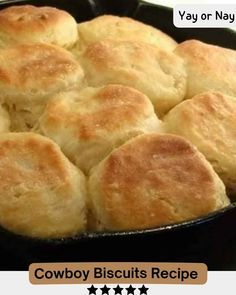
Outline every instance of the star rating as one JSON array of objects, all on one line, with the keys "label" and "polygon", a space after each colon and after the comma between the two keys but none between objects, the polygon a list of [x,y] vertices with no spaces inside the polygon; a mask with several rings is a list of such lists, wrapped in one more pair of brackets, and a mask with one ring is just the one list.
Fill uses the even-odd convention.
[{"label": "star rating", "polygon": [[109,289],[106,285],[102,288],[100,288],[102,292],[102,295],[106,294],[109,295],[109,293],[110,287]]},{"label": "star rating", "polygon": [[97,292],[98,288],[95,288],[93,285],[89,288],[87,288],[89,292],[89,295],[93,294],[96,295],[96,290]]},{"label": "star rating", "polygon": [[[107,285],[103,285],[105,286],[101,288],[95,288],[94,285],[91,285],[91,287],[86,289],[89,291],[89,294],[87,295],[148,295],[147,290],[148,292],[149,288],[146,288],[143,284],[143,286],[139,288],[135,288],[131,285],[127,288],[122,288],[118,285],[114,288],[108,288]],[[135,293],[135,289],[136,290],[140,292],[139,294]],[[100,292],[100,294],[98,290],[102,291]],[[125,294],[125,290],[126,290],[126,294]],[[114,292],[111,291],[113,290]]]},{"label": "star rating", "polygon": [[140,290],[140,295],[143,294],[147,295],[147,290],[148,292],[149,288],[147,288],[143,285],[141,288],[137,288]]},{"label": "star rating", "polygon": [[130,285],[127,289],[126,287],[127,293],[127,295],[131,294],[134,295],[135,288],[134,288]]},{"label": "star rating", "polygon": [[120,294],[118,295],[122,295],[122,292],[123,288],[121,288],[118,284],[117,287],[112,289],[115,291],[115,295]]}]

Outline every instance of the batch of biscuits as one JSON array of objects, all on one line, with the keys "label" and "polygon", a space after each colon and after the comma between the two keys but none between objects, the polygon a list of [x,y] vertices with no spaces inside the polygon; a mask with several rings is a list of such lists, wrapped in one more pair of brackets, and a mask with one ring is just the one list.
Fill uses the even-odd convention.
[{"label": "batch of biscuits", "polygon": [[169,36],[157,29],[127,17],[103,15],[78,25],[72,15],[56,8],[21,5],[0,10],[0,226],[10,231],[21,235],[40,238],[66,238],[90,231],[124,231],[155,228],[162,226],[200,218],[229,205],[236,193],[236,51],[204,43],[197,40],[188,40],[179,44]]}]

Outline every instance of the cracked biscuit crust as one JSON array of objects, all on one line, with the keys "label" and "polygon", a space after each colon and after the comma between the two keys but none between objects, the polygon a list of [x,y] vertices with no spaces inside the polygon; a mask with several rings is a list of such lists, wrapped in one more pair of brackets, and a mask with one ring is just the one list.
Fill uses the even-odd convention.
[{"label": "cracked biscuit crust", "polygon": [[26,131],[33,127],[51,96],[61,91],[71,90],[71,88],[80,87],[83,83],[84,74],[82,69],[71,53],[60,47],[47,44],[25,44],[16,46],[9,49],[4,49],[0,50],[0,83],[1,99],[8,108],[12,123],[11,130],[16,131]]},{"label": "cracked biscuit crust", "polygon": [[132,87],[142,92],[149,97],[154,106],[155,110],[160,117],[173,107],[184,99],[186,88],[186,74],[184,64],[181,58],[174,54],[169,52],[163,51],[154,46],[145,43],[139,42],[122,41],[120,42],[108,40],[92,43],[78,58],[85,72],[88,84],[95,87],[113,83],[120,84]]},{"label": "cracked biscuit crust", "polygon": [[1,97],[6,98],[6,102],[11,101],[16,104],[23,103],[31,103],[42,102],[45,98],[57,92],[65,90],[72,87],[79,86],[82,82],[84,75],[82,68],[76,61],[71,53],[64,49],[53,45],[37,43],[38,44],[24,44],[5,49],[0,50],[0,85]]},{"label": "cracked biscuit crust", "polygon": [[229,201],[226,195],[224,186],[222,182],[209,164],[198,150],[183,138],[173,135],[150,134],[138,136],[114,151],[92,171],[89,181],[90,204],[94,217],[95,221],[93,225],[97,230],[124,230],[149,228],[183,221],[199,217],[228,205]]},{"label": "cracked biscuit crust", "polygon": [[106,86],[97,88],[87,87],[80,91],[60,93],[53,98],[48,104],[44,112],[39,121],[39,128],[36,127],[36,131],[56,141],[66,155],[74,163],[87,174],[91,168],[98,164],[103,159],[115,148],[119,146],[131,138],[144,133],[161,131],[161,124],[154,112],[153,106],[147,97],[142,93],[130,87],[119,85],[108,85]]}]

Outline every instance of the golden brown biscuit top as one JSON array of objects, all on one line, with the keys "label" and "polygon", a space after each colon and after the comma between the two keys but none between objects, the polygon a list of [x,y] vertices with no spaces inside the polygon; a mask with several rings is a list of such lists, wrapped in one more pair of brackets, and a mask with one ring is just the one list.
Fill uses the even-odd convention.
[{"label": "golden brown biscuit top", "polygon": [[48,104],[44,114],[41,119],[41,126],[42,130],[46,129],[51,130],[60,128],[64,125],[73,129],[74,137],[86,140],[101,136],[103,132],[115,132],[133,124],[137,124],[140,121],[154,114],[154,110],[152,104],[146,96],[140,92],[132,88],[120,85],[108,85],[108,86],[97,88],[88,87],[79,92],[71,92],[58,94]]},{"label": "golden brown biscuit top", "polygon": [[174,52],[185,60],[187,66],[187,70],[189,78],[189,85],[188,89],[187,98],[191,98],[193,96],[202,92],[213,90],[220,91],[229,95],[236,95],[236,74],[236,51],[226,48],[209,44],[196,40],[187,40],[177,46]]},{"label": "golden brown biscuit top", "polygon": [[131,86],[146,94],[152,102],[158,115],[162,116],[174,106],[183,99],[186,92],[186,73],[183,60],[174,53],[162,50],[152,45],[143,42],[127,41],[120,41],[105,40],[90,44],[82,54],[78,57],[83,67],[88,84],[92,86],[101,86],[105,84],[114,83]]},{"label": "golden brown biscuit top", "polygon": [[[160,114],[164,114],[184,97],[186,82],[185,68],[181,56],[189,63],[198,65],[202,69],[203,77],[210,72],[220,80],[222,76],[234,75],[236,64],[236,55],[235,51],[207,44],[194,40],[187,41],[178,46],[174,53],[167,51],[176,47],[176,42],[165,34],[151,27],[131,19],[112,16],[102,16],[78,26],[81,31],[81,39],[89,46],[78,56],[85,69],[88,85],[97,86],[112,83],[126,84],[142,90],[146,95],[130,87],[112,84],[98,88],[87,87],[81,91],[69,92],[73,88],[79,87],[84,78],[83,69],[71,53],[57,46],[42,43],[18,45],[7,49],[0,49],[0,91],[5,104],[8,98],[8,107],[13,105],[13,110],[20,101],[27,102],[36,97],[37,102],[55,95],[48,104],[40,122],[42,127],[53,131],[59,140],[69,130],[69,137],[87,141],[106,133],[128,132],[126,126],[142,125],[142,120],[154,115],[154,109],[147,95],[151,98],[155,107],[160,99]],[[98,179],[99,197],[95,197],[94,204],[106,212],[109,225],[113,229],[149,227],[198,217],[217,209],[217,196],[224,192],[224,187],[210,165],[195,147],[182,137],[166,134],[147,134],[138,136],[116,149],[91,172],[98,170],[98,174],[91,180]],[[74,188],[68,192],[74,197],[79,180],[70,183],[77,171],[54,142],[45,137],[30,132],[28,133],[2,133],[0,139],[0,195],[3,202],[6,195],[10,200],[8,210],[13,215],[15,209],[11,205],[11,200],[43,194],[50,204],[50,192],[55,196],[59,187],[66,200],[68,186]],[[196,129],[202,130],[204,136],[225,152],[225,145],[221,138],[227,138],[226,144],[234,147],[236,135],[235,121],[236,109],[236,101],[219,93],[200,94],[197,105],[193,99],[182,104],[193,104],[192,109],[184,109],[182,113],[184,124],[193,124]],[[26,34],[46,32],[50,35],[50,27],[74,18],[66,12],[52,7],[37,7],[30,5],[8,7],[0,11],[0,31],[7,34]],[[112,24],[116,27],[117,41],[112,40],[113,34],[108,25]],[[213,122],[213,132],[209,135],[207,119]],[[86,27],[89,23],[92,34],[86,38]],[[107,40],[100,41],[99,33],[106,35]],[[226,83],[228,93],[234,85]],[[101,23],[104,31],[98,32]],[[52,207],[58,205],[52,199]],[[119,76],[119,82],[112,79]],[[214,126],[221,126],[218,132]],[[9,215],[3,206],[4,214]],[[160,48],[156,46],[160,40]],[[26,107],[23,112],[29,112]],[[68,146],[74,144],[68,141]]]},{"label": "golden brown biscuit top", "polygon": [[0,50],[0,87],[3,92],[3,95],[20,95],[26,93],[30,95],[36,95],[39,93],[42,95],[49,94],[55,90],[59,91],[64,88],[69,87],[77,82],[81,82],[83,75],[83,70],[73,57],[69,52],[59,47],[47,44],[23,44],[7,49]]},{"label": "golden brown biscuit top", "polygon": [[73,17],[65,11],[52,7],[38,7],[30,5],[22,5],[20,6],[12,6],[7,8],[0,11],[0,30],[4,31],[4,32],[17,34],[22,33],[27,33],[27,31],[36,33],[46,31],[52,26],[56,25],[61,22],[65,21]]},{"label": "golden brown biscuit top", "polygon": [[[205,43],[197,40],[187,40],[180,44],[176,47],[175,52],[182,56],[182,57],[191,58],[191,63],[199,64],[200,65],[208,70],[211,68],[216,69],[217,67],[221,73],[222,68],[229,71],[235,70],[235,66],[236,62],[235,59],[236,55],[236,51],[218,46],[210,44]],[[218,68],[219,64],[219,62],[223,62],[220,64],[220,68]],[[216,63],[218,58],[218,63]]]},{"label": "golden brown biscuit top", "polygon": [[[130,141],[113,152],[104,162],[104,166],[101,171],[101,187],[102,203],[106,211],[109,212],[109,222],[113,228],[135,228],[168,223],[178,220],[183,220],[203,215],[211,211],[216,207],[218,190],[214,177],[216,177],[211,167],[197,149],[184,139],[180,137],[172,135],[148,134],[150,135],[142,135]],[[133,216],[130,212],[136,212]]]},{"label": "golden brown biscuit top", "polygon": [[174,39],[169,36],[163,32],[151,26],[145,24],[136,20],[126,17],[120,17],[112,15],[103,15],[98,17],[97,17],[90,21],[79,24],[78,29],[81,40],[79,41],[86,43],[83,45],[87,45],[93,42],[100,41],[104,39],[111,39],[119,41],[126,40],[139,41],[155,45],[165,50],[171,51],[175,48],[177,44]]},{"label": "golden brown biscuit top", "polygon": [[[101,66],[108,67],[117,66],[115,65],[123,66],[132,67],[132,65],[127,64],[127,57],[129,57],[134,61],[141,64],[149,64],[150,60],[156,61],[161,67],[161,60],[170,59],[170,63],[176,63],[176,60],[180,59],[173,54],[172,54],[163,50],[161,50],[152,45],[141,42],[132,41],[126,41],[102,40],[104,41],[95,42],[90,45],[85,52],[84,56],[86,57],[98,67]],[[138,66],[135,68],[135,63],[132,68],[135,69],[139,70]],[[160,58],[160,60],[157,59]]]},{"label": "golden brown biscuit top", "polygon": [[0,140],[0,222],[3,227],[13,232],[24,235],[41,238],[58,238],[72,236],[80,232],[85,230],[86,223],[85,208],[85,180],[83,174],[71,164],[54,142],[47,138],[33,133],[3,133]]},{"label": "golden brown biscuit top", "polygon": [[69,166],[69,162],[54,142],[47,138],[33,133],[5,133],[1,135],[0,142],[0,187],[1,195],[7,194],[10,195],[16,191],[23,194],[31,189],[33,191],[54,188],[66,183],[70,174]]},{"label": "golden brown biscuit top", "polygon": [[[228,163],[233,163],[236,147],[236,127],[235,123],[236,115],[236,98],[217,92],[205,92],[181,103],[168,114],[165,119],[167,130],[176,132],[179,128],[178,133],[188,138],[204,153],[206,153],[208,158],[210,159],[215,157],[215,153],[217,153],[219,158],[228,159]],[[179,129],[181,125],[184,127]]]}]

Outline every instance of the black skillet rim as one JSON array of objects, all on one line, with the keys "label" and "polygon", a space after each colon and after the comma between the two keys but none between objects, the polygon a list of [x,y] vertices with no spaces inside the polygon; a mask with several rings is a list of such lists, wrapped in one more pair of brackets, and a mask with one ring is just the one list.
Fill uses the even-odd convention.
[{"label": "black skillet rim", "polygon": [[202,217],[197,218],[186,221],[162,226],[153,228],[136,230],[124,231],[117,231],[95,232],[87,232],[76,235],[70,237],[60,238],[40,238],[27,236],[15,233],[8,230],[1,226],[0,227],[0,235],[3,234],[7,236],[13,237],[19,241],[28,242],[29,244],[33,244],[50,245],[50,244],[57,245],[65,245],[71,243],[82,241],[91,240],[97,240],[102,238],[125,237],[140,236],[154,234],[154,235],[164,233],[177,231],[186,229],[192,227],[211,222],[232,211],[236,208],[236,202],[235,202],[221,209],[210,213]]}]

